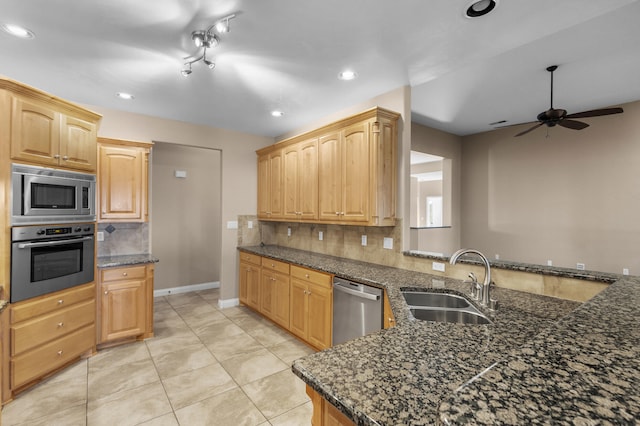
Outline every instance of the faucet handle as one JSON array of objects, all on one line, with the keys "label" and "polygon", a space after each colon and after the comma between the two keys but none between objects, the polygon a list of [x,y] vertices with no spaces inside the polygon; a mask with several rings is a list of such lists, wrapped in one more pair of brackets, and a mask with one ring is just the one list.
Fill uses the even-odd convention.
[{"label": "faucet handle", "polygon": [[477,279],[474,273],[472,272],[471,271],[468,275],[469,278],[471,278],[473,283],[477,283]]},{"label": "faucet handle", "polygon": [[489,308],[492,312],[498,309],[498,299],[494,296],[491,293],[491,291],[496,285],[494,281],[491,281],[489,285]]}]

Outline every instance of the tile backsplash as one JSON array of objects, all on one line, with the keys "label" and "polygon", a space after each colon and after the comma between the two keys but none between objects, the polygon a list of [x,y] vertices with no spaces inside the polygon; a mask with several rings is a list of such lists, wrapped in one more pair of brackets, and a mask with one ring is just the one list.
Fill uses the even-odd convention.
[{"label": "tile backsplash", "polygon": [[98,223],[98,232],[103,232],[104,236],[104,241],[98,241],[97,246],[98,256],[109,256],[124,255],[146,253],[150,253],[149,227],[149,223]]}]

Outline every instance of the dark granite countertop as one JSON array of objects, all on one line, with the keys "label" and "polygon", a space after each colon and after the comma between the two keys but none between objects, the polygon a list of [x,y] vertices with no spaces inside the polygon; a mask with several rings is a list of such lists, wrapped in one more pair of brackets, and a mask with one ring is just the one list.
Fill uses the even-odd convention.
[{"label": "dark granite countertop", "polygon": [[159,259],[148,253],[141,254],[118,255],[112,256],[101,256],[97,257],[97,268],[107,268],[112,267],[129,266],[141,264],[155,263],[159,262]]},{"label": "dark granite countertop", "polygon": [[494,313],[486,312],[494,323],[487,325],[468,325],[420,321],[413,318],[400,292],[400,288],[431,288],[461,294],[468,289],[461,281],[417,272],[274,246],[241,248],[246,251],[332,273],[342,277],[382,287],[387,290],[397,326],[342,344],[295,361],[292,371],[359,425],[414,425],[474,423],[482,424],[573,423],[577,419],[596,419],[625,424],[640,412],[637,380],[640,375],[638,350],[640,281],[634,278],[622,279],[585,304],[511,290],[498,287],[494,293],[500,301],[500,309]]}]

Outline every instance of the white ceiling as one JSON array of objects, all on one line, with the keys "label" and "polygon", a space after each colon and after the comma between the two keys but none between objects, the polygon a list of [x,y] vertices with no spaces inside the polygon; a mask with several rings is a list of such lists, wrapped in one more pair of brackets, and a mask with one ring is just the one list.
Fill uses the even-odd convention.
[{"label": "white ceiling", "polygon": [[[549,108],[549,75],[544,68],[556,63],[554,105],[572,113],[640,100],[639,0],[501,0],[493,14],[472,21],[462,15],[471,0],[319,0],[311,1],[289,0],[141,0],[2,0],[1,22],[24,25],[37,35],[33,40],[20,40],[0,31],[0,73],[72,101],[270,136],[281,135],[345,108],[404,85],[412,85],[412,120],[462,136],[492,129],[489,123],[505,120],[509,124],[533,121],[538,113]],[[230,12],[236,14],[229,33],[221,35],[221,44],[209,52],[217,65],[213,72],[199,62],[187,79],[180,74],[184,58],[197,53],[189,36],[193,30],[205,29]],[[360,76],[352,82],[338,81],[337,74],[346,68],[353,68]],[[116,91],[135,94],[134,101],[123,101],[115,96]],[[283,118],[272,118],[269,112],[276,108],[285,111]],[[595,125],[598,118],[583,120]]]}]

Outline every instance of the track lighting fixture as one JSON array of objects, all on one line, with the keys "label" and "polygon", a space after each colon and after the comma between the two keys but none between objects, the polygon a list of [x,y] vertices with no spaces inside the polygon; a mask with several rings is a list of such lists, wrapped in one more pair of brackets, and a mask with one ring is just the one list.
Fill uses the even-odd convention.
[{"label": "track lighting fixture", "polygon": [[224,33],[229,32],[229,20],[235,17],[235,14],[231,14],[219,20],[208,28],[207,30],[197,30],[192,32],[191,37],[195,45],[198,49],[202,48],[202,55],[189,57],[187,62],[185,62],[181,74],[186,77],[192,73],[192,65],[200,60],[211,69],[215,69],[215,63],[207,58],[207,49],[216,47],[220,42],[220,38],[213,32],[214,30],[221,34]]}]

